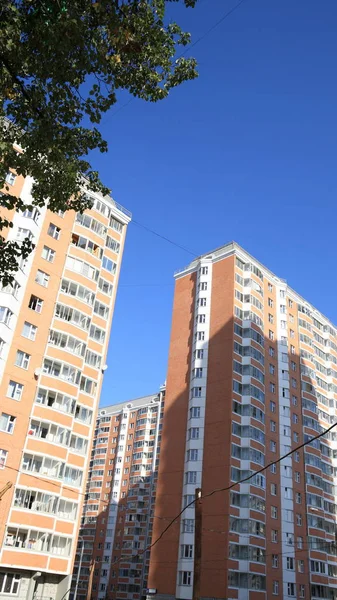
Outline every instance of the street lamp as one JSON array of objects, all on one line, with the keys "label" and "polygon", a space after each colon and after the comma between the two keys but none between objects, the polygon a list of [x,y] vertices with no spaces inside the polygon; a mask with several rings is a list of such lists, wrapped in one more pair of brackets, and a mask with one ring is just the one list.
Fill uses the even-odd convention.
[{"label": "street lamp", "polygon": [[79,582],[80,575],[83,557],[84,545],[84,541],[83,537],[79,535],[77,539],[81,541],[81,549],[79,565],[77,574],[75,587],[74,594],[74,600],[78,599],[77,598],[77,594]]}]

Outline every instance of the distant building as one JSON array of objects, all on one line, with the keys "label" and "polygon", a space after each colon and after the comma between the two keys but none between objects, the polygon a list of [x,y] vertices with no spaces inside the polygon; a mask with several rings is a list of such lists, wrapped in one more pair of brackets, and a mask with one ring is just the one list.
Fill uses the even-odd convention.
[{"label": "distant building", "polygon": [[[252,474],[337,422],[337,329],[331,322],[280,279],[234,242],[195,260],[176,275],[176,280],[163,427],[153,534],[155,541],[167,525],[167,516],[174,517],[193,499],[196,487],[201,487],[204,494],[226,487]],[[337,598],[337,563],[335,539],[337,512],[336,480],[337,470],[337,428],[333,431],[230,491],[218,492],[203,500],[201,595],[202,600],[252,600]],[[155,600],[191,600],[194,568],[194,509],[192,505],[152,549],[148,586]],[[312,285],[320,285],[313,276]]]},{"label": "distant building", "polygon": [[149,562],[149,552],[143,552],[151,542],[152,536],[153,518],[165,391],[164,386],[158,393],[101,409],[98,414],[90,463],[86,494],[73,578],[71,598],[78,600],[109,600],[113,598],[140,600],[146,593]]},{"label": "distant building", "polygon": [[22,261],[13,286],[1,287],[0,295],[0,491],[8,481],[14,485],[4,493],[0,506],[0,597],[4,599],[15,598],[22,600],[62,600],[70,585],[93,432],[106,358],[110,330],[127,225],[132,215],[112,199],[92,193],[93,208],[81,215],[72,211],[54,214],[45,208],[30,208],[32,179],[9,173],[6,181],[11,189],[23,199],[28,208],[23,212],[9,213],[0,208],[1,214],[13,221],[13,228],[1,233],[6,239],[20,242],[29,236],[37,247],[26,261]]}]

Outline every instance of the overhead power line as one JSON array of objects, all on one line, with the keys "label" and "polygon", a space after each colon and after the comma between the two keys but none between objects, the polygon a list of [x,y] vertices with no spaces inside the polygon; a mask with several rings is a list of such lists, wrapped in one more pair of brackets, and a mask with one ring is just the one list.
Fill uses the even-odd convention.
[{"label": "overhead power line", "polygon": [[186,252],[187,252],[196,258],[198,255],[197,253],[183,246],[164,236],[144,225],[133,219],[132,219],[131,223],[133,223],[139,227],[140,227],[158,237],[179,248]]},{"label": "overhead power line", "polygon": [[[177,56],[176,61],[185,56],[188,51],[189,51],[204,39],[222,23],[242,5],[246,0],[241,0],[229,10],[217,21],[203,34],[192,43],[182,52]],[[114,117],[122,110],[132,102],[136,98],[132,97],[130,99],[114,111],[111,115],[107,115],[106,119],[103,120],[102,123],[106,123],[110,117]]]},{"label": "overhead power line", "polygon": [[[209,492],[201,495],[201,500],[212,496],[217,493],[228,491],[239,485],[248,481],[258,474],[263,472],[270,467],[279,463],[284,459],[318,439],[325,435],[337,426],[337,421],[327,429],[291,450],[287,453],[274,461],[272,461],[263,467],[252,473],[248,476],[228,486],[220,488],[216,488]],[[171,521],[164,529],[154,542],[145,549],[144,552],[155,546],[172,526],[188,508],[195,504],[195,500],[193,500],[185,506]]]},{"label": "overhead power line", "polygon": [[[294,448],[284,455],[274,461],[272,461],[263,467],[253,472],[248,476],[225,487],[212,489],[212,491],[202,495],[201,500],[212,496],[217,493],[228,491],[243,483],[247,482],[256,475],[261,473],[273,465],[277,464],[289,456],[310,444],[314,441],[324,436],[337,426],[337,422],[336,422],[320,433]],[[135,557],[140,557],[156,545],[163,537],[166,533],[177,521],[184,512],[195,503],[195,499],[189,503],[174,517],[170,521],[158,537],[142,551],[135,555],[127,555],[122,556],[110,565],[112,566],[124,560],[129,560],[130,556]],[[55,483],[47,479],[39,477],[28,472],[29,471],[24,471],[5,465],[5,469],[9,469],[21,474],[25,474],[41,481],[45,481],[52,485],[59,487],[60,484]],[[75,489],[64,485],[64,489],[73,490]],[[78,492],[79,495],[86,496],[86,493]],[[164,519],[164,517],[153,516]],[[107,503],[109,501],[102,501]]]},{"label": "overhead power line", "polygon": [[232,14],[247,0],[241,0],[229,10],[216,22],[203,34],[188,46],[185,50],[185,51],[180,54],[178,58],[180,58],[185,55],[185,54],[199,43],[213,31]]}]

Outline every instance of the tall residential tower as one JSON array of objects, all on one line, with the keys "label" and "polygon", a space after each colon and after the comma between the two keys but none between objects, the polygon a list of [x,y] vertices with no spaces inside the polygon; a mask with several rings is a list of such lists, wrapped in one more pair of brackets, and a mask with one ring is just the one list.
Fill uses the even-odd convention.
[{"label": "tall residential tower", "polygon": [[1,287],[0,299],[0,491],[8,481],[13,485],[3,495],[0,506],[0,596],[5,598],[61,600],[69,588],[89,464],[91,444],[103,374],[106,368],[106,354],[127,225],[131,214],[109,198],[92,194],[93,207],[82,215],[71,212],[54,214],[44,208],[31,210],[31,180],[9,172],[7,182],[27,205],[27,211],[9,215],[14,227],[8,231],[8,239],[20,241],[29,236],[36,245],[33,254],[21,264],[13,286]]},{"label": "tall residential tower", "polygon": [[153,517],[158,469],[163,411],[164,407],[165,386],[158,393],[101,409],[97,417],[93,448],[89,468],[89,475],[73,578],[72,597],[78,600],[106,600],[119,599],[140,600],[146,593],[150,554],[146,549],[152,538]]},{"label": "tall residential tower", "polygon": [[[331,322],[275,275],[236,244],[231,243],[194,261],[176,275],[176,281],[166,394],[153,535],[154,542],[172,518],[194,499],[195,488],[201,487],[204,495],[229,486],[252,474],[249,480],[226,491],[218,491],[202,501],[203,523],[202,527],[201,599],[241,600],[337,598],[336,516],[337,430],[332,431],[257,475],[253,474],[323,431],[337,421],[337,329]],[[193,506],[188,508],[152,549],[148,586],[156,600],[191,600],[194,566],[194,538],[195,512]]]}]

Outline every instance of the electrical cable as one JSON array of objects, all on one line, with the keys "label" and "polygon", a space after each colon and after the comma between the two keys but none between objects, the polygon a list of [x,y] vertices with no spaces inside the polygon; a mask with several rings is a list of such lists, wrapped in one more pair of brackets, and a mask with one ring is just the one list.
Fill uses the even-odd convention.
[{"label": "electrical cable", "polygon": [[[254,472],[248,476],[223,488],[216,488],[210,492],[201,495],[200,499],[202,500],[212,496],[217,493],[228,491],[239,485],[248,481],[258,474],[261,473],[273,465],[277,464],[295,452],[307,446],[313,441],[322,437],[328,433],[337,426],[337,422],[330,426],[330,427],[296,447],[274,461],[272,461],[260,469]],[[195,503],[195,498],[183,508],[167,525],[156,539],[143,550],[137,554],[132,556],[137,557],[141,556],[153,548],[163,537],[166,533],[177,521],[184,512]],[[125,555],[118,558],[115,562],[111,563],[112,566],[128,559],[131,555]]]},{"label": "electrical cable", "polygon": [[[337,422],[322,432],[291,450],[287,453],[274,461],[272,461],[260,469],[259,469],[248,476],[223,488],[215,488],[210,492],[201,495],[200,500],[203,500],[212,496],[217,493],[228,491],[239,485],[248,481],[258,474],[263,472],[274,464],[277,464],[295,452],[308,445],[313,441],[322,437],[325,435],[337,426]],[[183,508],[177,515],[164,529],[154,542],[149,545],[147,549],[148,550],[155,546],[162,538],[165,534],[180,517],[185,511],[188,508],[195,504],[195,498]]]},{"label": "electrical cable", "polygon": [[140,223],[134,219],[133,218],[130,222],[146,230],[160,238],[192,255],[196,258],[199,256],[197,253],[183,246],[160,234],[146,226]]},{"label": "electrical cable", "polygon": [[[176,59],[176,62],[181,58],[186,55],[186,53],[192,49],[213,31],[232,14],[247,0],[241,0],[229,10],[217,21],[203,34],[187,47],[184,51],[180,53]],[[131,98],[105,119],[102,122],[104,125],[108,120],[116,115],[123,109],[131,103],[135,99],[132,96]]]}]

